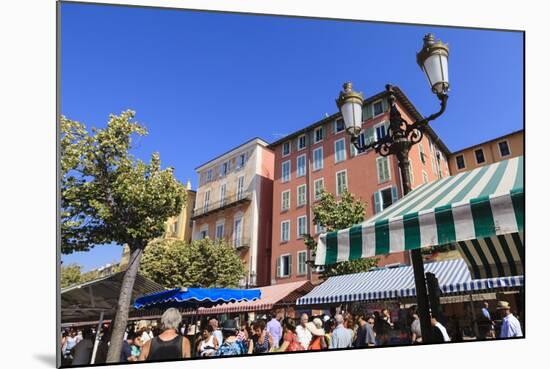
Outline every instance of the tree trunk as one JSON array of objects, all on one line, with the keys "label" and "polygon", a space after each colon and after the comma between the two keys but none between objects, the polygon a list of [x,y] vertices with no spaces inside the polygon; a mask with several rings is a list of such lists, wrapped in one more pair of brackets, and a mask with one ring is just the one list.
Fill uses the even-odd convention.
[{"label": "tree trunk", "polygon": [[130,305],[132,297],[132,293],[143,252],[144,246],[134,246],[130,245],[130,260],[124,276],[118,301],[116,313],[111,332],[111,336],[107,359],[107,363],[118,363],[120,359],[121,350],[128,319]]}]

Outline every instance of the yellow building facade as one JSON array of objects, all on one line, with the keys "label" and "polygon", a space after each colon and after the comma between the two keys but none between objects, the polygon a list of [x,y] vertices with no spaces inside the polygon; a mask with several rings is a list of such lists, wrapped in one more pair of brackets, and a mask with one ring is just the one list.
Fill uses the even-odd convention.
[{"label": "yellow building facade", "polygon": [[451,154],[448,161],[451,176],[465,171],[470,171],[478,167],[494,163],[502,160],[506,160],[511,158],[524,155],[524,130],[519,130],[503,136],[459,150]]}]

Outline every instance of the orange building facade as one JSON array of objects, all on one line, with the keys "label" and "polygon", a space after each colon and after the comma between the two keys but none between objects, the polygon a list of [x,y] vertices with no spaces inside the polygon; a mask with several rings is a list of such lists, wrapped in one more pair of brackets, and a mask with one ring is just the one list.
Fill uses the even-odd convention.
[{"label": "orange building facade", "polygon": [[[314,270],[305,262],[311,258],[300,234],[306,233],[317,235],[323,231],[313,223],[313,207],[318,200],[318,192],[322,189],[339,196],[345,189],[365,204],[365,220],[404,196],[398,165],[395,156],[382,157],[372,150],[362,153],[357,153],[345,131],[341,115],[337,113],[268,145],[274,152],[274,168],[271,261],[271,285],[309,279],[314,283],[319,281],[319,270]],[[447,159],[450,152],[430,128],[420,143],[413,146],[409,154],[412,176],[411,180],[413,189],[424,184],[450,175]],[[366,99],[363,108],[363,130],[361,140],[376,140],[385,135],[389,126],[389,115],[386,91]],[[411,122],[420,118],[420,114],[400,89],[396,88],[397,105],[404,119]],[[397,253],[381,257],[377,265],[400,264],[409,264],[409,253]]]},{"label": "orange building facade", "polygon": [[269,285],[270,279],[270,268],[271,226],[274,162],[273,152],[267,148],[267,143],[259,138],[255,138],[239,146],[196,168],[199,180],[193,214],[193,240],[205,238],[223,239],[232,244],[246,266],[246,276],[241,282],[241,287]]},{"label": "orange building facade", "polygon": [[519,156],[524,155],[524,131],[520,130],[511,133],[455,152],[450,155],[449,164],[452,175],[465,171],[469,171],[478,167]]}]

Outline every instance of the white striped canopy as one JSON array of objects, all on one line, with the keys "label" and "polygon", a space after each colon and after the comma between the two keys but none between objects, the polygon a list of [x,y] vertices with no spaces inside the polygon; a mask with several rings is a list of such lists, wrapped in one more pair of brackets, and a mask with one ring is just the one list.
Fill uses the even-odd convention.
[{"label": "white striped canopy", "polygon": [[[372,271],[331,277],[304,296],[297,300],[297,305],[310,305],[360,301],[366,301],[412,297],[416,295],[413,267],[409,266],[402,266],[394,268],[385,268]],[[446,261],[434,262],[425,264],[425,271],[434,273],[438,280],[442,295],[448,295],[468,293],[474,293],[518,288],[524,285],[524,276],[514,276],[484,279],[472,279],[465,261],[461,259],[455,259]]]},{"label": "white striped canopy", "polygon": [[[421,186],[367,221],[349,228],[320,235],[317,245],[315,265],[323,265],[420,248],[483,239],[497,239],[501,236],[523,232],[524,226],[524,193],[523,156],[521,156],[465,172]],[[518,255],[511,255],[514,259],[522,257]],[[477,262],[482,259],[478,255]]]}]

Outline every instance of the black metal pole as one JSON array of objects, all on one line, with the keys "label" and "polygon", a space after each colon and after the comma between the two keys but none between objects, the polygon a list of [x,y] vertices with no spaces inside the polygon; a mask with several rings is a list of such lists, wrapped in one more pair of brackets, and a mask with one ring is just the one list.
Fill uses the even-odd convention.
[{"label": "black metal pole", "polygon": [[[411,263],[413,267],[417,300],[417,310],[421,326],[422,340],[425,343],[433,342],[431,332],[431,321],[429,300],[426,286],[426,282],[422,255],[420,249],[414,249],[410,251]],[[398,160],[403,187],[403,196],[407,195],[412,190],[410,180],[410,170],[409,153],[411,142],[405,137],[399,137],[394,142],[395,154]]]}]

